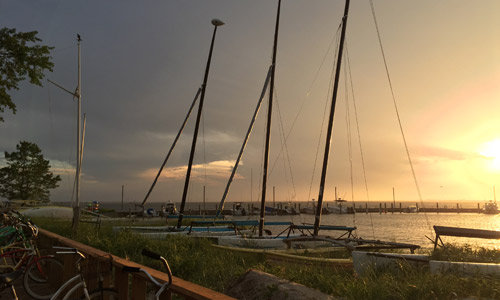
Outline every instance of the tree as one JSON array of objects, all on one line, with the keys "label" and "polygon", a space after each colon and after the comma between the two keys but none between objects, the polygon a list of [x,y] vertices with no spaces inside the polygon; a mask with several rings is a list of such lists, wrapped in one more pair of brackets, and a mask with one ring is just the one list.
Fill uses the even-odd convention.
[{"label": "tree", "polygon": [[50,168],[49,161],[44,159],[40,149],[35,143],[22,141],[16,146],[17,152],[5,152],[5,158],[7,166],[0,169],[0,196],[12,200],[18,199],[23,200],[33,200],[45,202],[49,202],[50,189],[58,187],[58,183],[61,179],[59,175],[55,176],[49,170]]},{"label": "tree", "polygon": [[[16,106],[12,100],[8,92],[12,90],[19,90],[18,84],[28,76],[31,84],[42,86],[41,81],[44,76],[44,70],[52,71],[54,65],[51,61],[50,52],[54,47],[38,45],[29,45],[29,43],[36,43],[42,41],[37,37],[38,31],[24,32],[16,32],[16,29],[2,28],[0,30],[0,113],[3,113],[6,107],[16,113]],[[0,114],[0,122],[4,121]]]}]

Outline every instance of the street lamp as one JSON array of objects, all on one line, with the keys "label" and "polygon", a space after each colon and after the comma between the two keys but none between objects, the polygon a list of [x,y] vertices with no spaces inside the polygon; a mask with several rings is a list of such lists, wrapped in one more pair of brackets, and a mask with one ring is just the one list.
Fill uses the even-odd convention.
[{"label": "street lamp", "polygon": [[193,138],[187,171],[183,193],[182,201],[180,207],[177,228],[181,228],[187,194],[189,185],[190,177],[192,166],[196,145],[197,138],[204,100],[208,77],[210,66],[213,50],[217,27],[224,25],[224,22],[218,19],[212,19],[211,23],[214,25],[214,29],[207,63],[202,88],[200,99],[199,106]]}]

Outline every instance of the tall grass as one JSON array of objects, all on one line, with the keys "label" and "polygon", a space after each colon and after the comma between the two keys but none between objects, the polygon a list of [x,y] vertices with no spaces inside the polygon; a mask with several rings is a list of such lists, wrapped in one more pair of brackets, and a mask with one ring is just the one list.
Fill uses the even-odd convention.
[{"label": "tall grass", "polygon": [[[351,270],[331,267],[282,263],[277,264],[266,260],[264,254],[244,253],[215,248],[208,239],[186,237],[179,235],[171,235],[162,240],[153,240],[125,231],[113,234],[111,226],[105,225],[98,231],[92,224],[82,224],[77,239],[83,243],[148,266],[161,270],[161,266],[154,261],[140,255],[141,250],[145,248],[160,253],[168,259],[174,275],[184,279],[218,291],[223,292],[234,283],[236,279],[251,267],[319,290],[325,293],[344,299],[449,299],[475,297],[493,299],[500,299],[500,279],[485,276],[463,277],[453,274],[434,275],[430,273],[427,266],[416,267],[402,263],[397,268],[377,269],[368,270],[364,276],[358,276]],[[462,261],[476,261],[499,262],[500,252],[483,249],[474,249],[469,246],[449,246],[445,249],[436,250],[433,254],[435,259]],[[72,229],[70,222],[41,219],[35,221],[43,228],[68,237]]]}]

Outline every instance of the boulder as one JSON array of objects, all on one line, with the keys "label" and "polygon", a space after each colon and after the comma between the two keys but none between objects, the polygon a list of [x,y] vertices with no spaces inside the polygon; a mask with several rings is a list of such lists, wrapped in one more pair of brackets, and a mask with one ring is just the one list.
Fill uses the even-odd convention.
[{"label": "boulder", "polygon": [[238,279],[234,285],[226,291],[226,294],[237,299],[244,300],[263,300],[267,299],[278,300],[332,300],[334,298],[326,294],[324,294],[316,290],[275,276],[255,269],[250,269]]}]

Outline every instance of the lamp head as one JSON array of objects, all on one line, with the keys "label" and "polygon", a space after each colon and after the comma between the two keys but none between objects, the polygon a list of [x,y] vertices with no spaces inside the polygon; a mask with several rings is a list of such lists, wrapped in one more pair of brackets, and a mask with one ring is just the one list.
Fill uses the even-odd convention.
[{"label": "lamp head", "polygon": [[218,19],[212,19],[211,23],[215,26],[221,26],[225,24],[225,23]]}]

